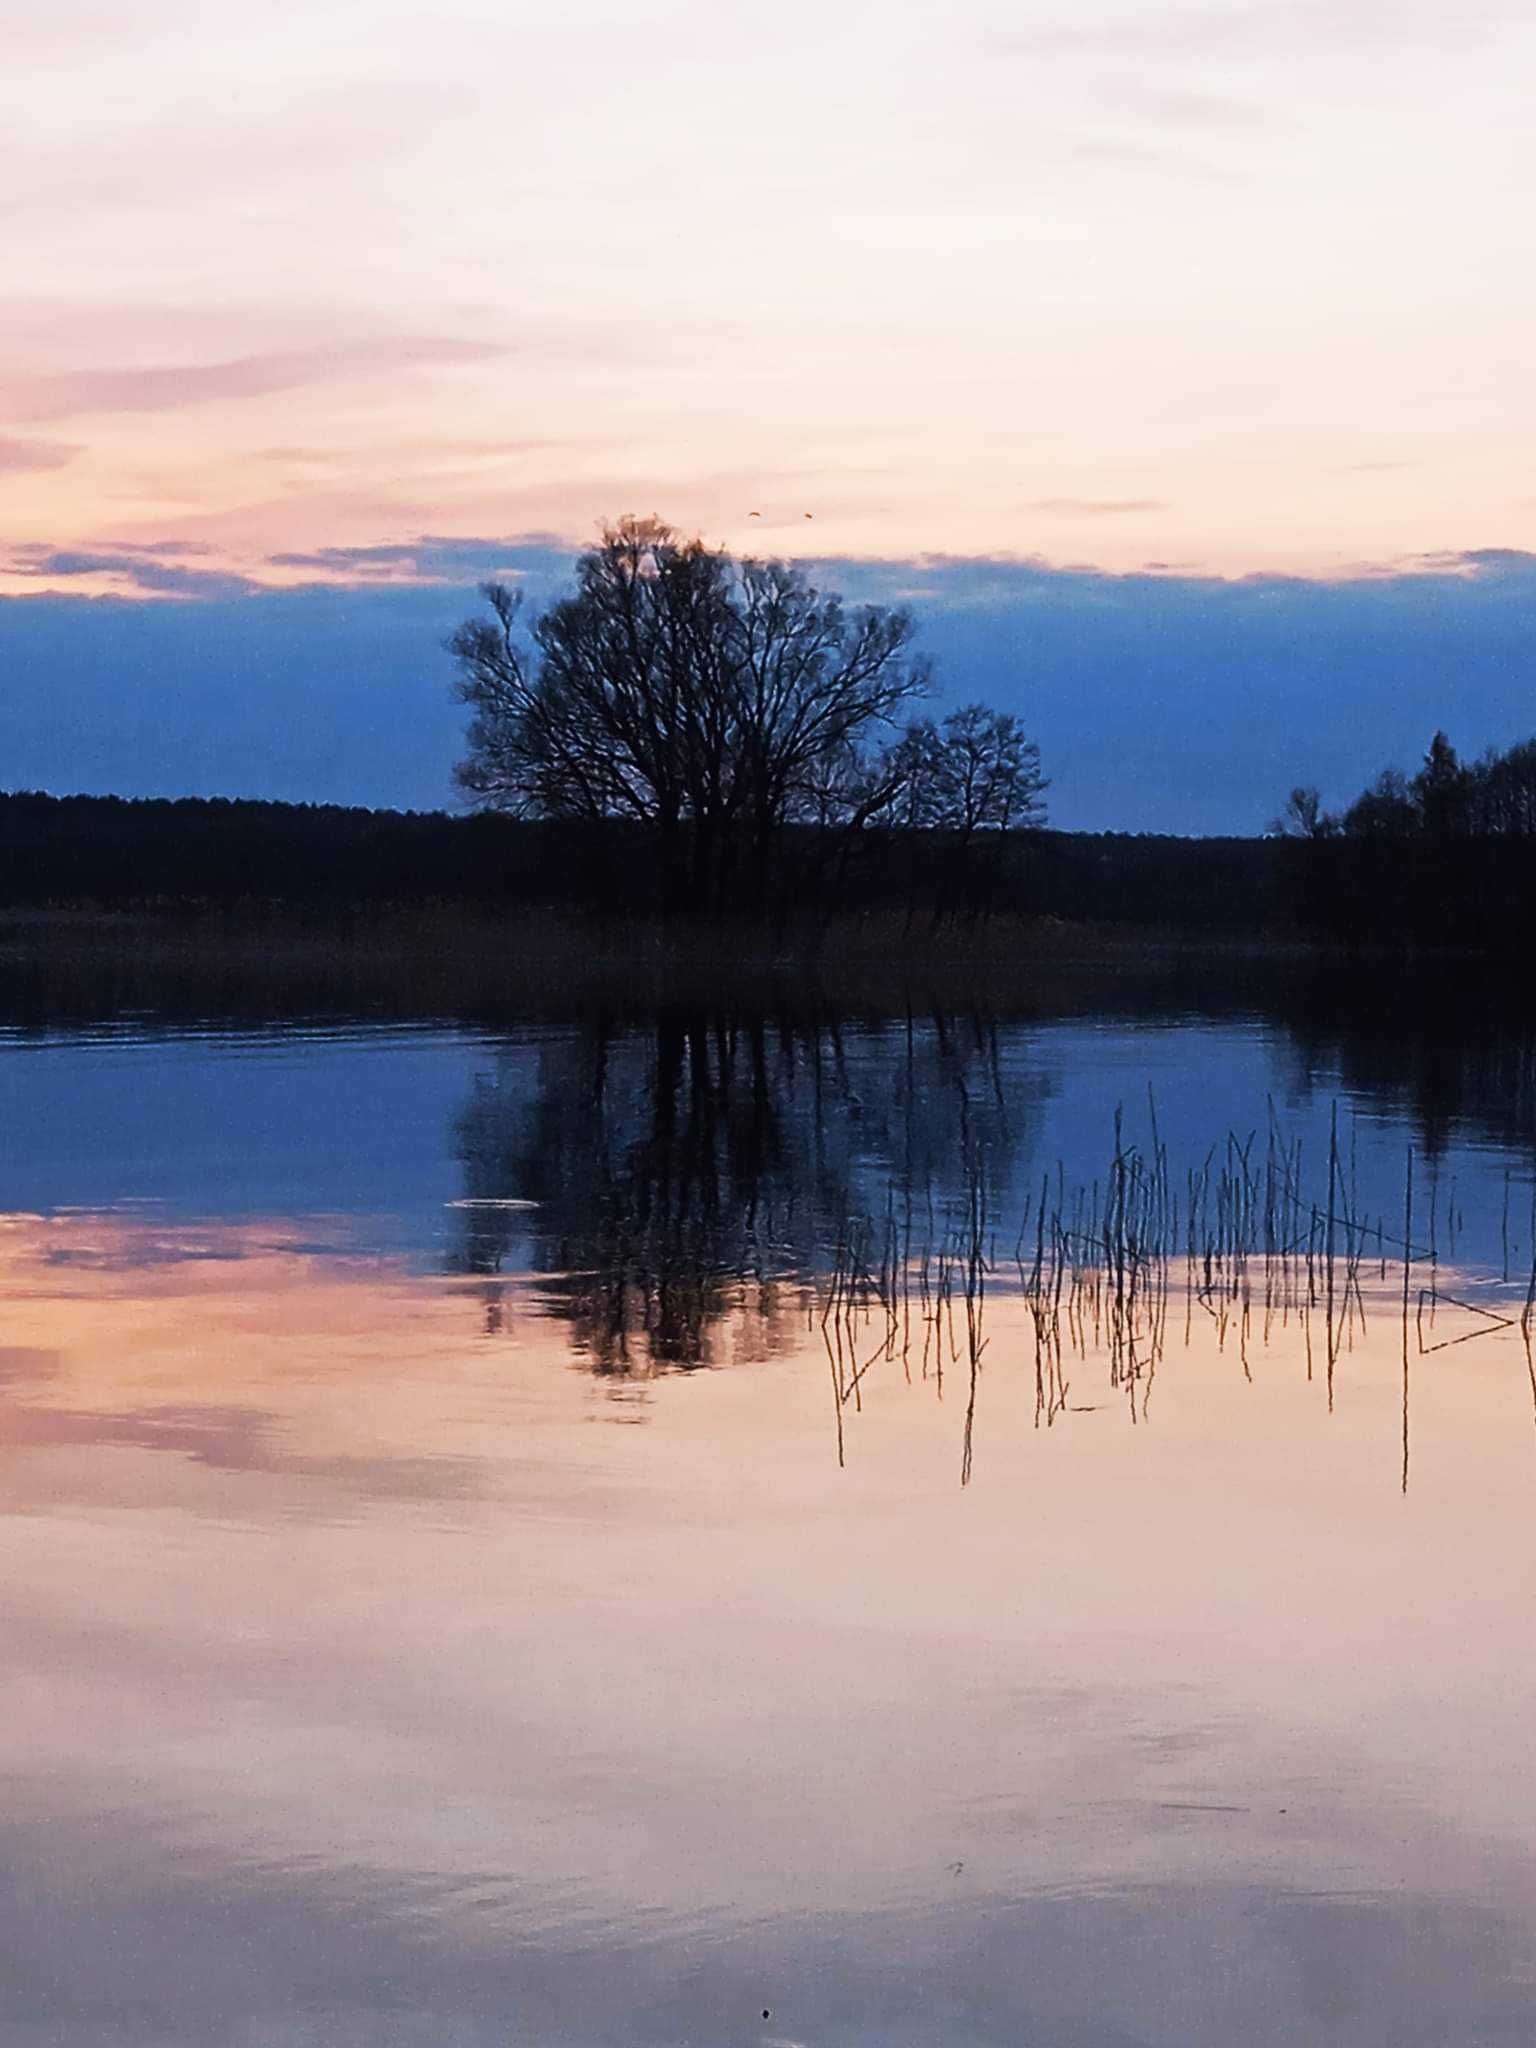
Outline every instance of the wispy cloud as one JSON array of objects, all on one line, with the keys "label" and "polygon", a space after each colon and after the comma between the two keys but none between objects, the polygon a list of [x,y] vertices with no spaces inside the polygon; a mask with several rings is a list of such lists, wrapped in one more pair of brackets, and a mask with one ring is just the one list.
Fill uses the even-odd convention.
[{"label": "wispy cloud", "polygon": [[1496,586],[1528,596],[1531,584],[1536,581],[1536,553],[1516,548],[1490,547],[1475,549],[1454,549],[1419,551],[1359,566],[1357,574],[1406,586],[1423,585],[1445,578]]},{"label": "wispy cloud", "polygon": [[1056,516],[1094,518],[1156,513],[1169,509],[1164,501],[1155,499],[1094,499],[1070,497],[1055,497],[1032,501],[1029,509],[1047,515]]},{"label": "wispy cloud", "polygon": [[1075,161],[1112,170],[1163,174],[1213,184],[1241,183],[1244,173],[1232,167],[1195,156],[1176,146],[1125,136],[1092,137],[1071,144],[1067,152]]},{"label": "wispy cloud", "polygon": [[262,587],[248,577],[229,570],[191,567],[168,556],[203,552],[197,548],[168,541],[139,548],[122,547],[102,550],[59,549],[36,545],[21,547],[5,566],[6,574],[50,584],[85,579],[107,579],[153,597],[227,598],[253,592]]},{"label": "wispy cloud", "polygon": [[1164,93],[1140,93],[1126,96],[1124,103],[1128,110],[1151,125],[1183,132],[1205,133],[1214,136],[1264,135],[1296,126],[1294,118],[1257,99],[1224,93],[1179,91]]},{"label": "wispy cloud", "polygon": [[56,442],[0,436],[0,474],[53,471],[66,466],[81,451],[75,446]]},{"label": "wispy cloud", "polygon": [[554,534],[527,533],[513,537],[448,536],[422,535],[413,540],[352,546],[330,546],[308,551],[282,551],[265,557],[267,567],[309,570],[324,578],[355,578],[369,581],[454,582],[499,571],[520,573],[527,557],[536,557],[541,568],[550,555],[566,556],[570,545]]},{"label": "wispy cloud", "polygon": [[1029,56],[1162,56],[1181,58],[1313,49],[1323,38],[1333,47],[1371,50],[1385,44],[1398,49],[1405,43],[1463,45],[1471,37],[1496,35],[1522,18],[1518,0],[1472,0],[1453,12],[1433,0],[1286,0],[1259,0],[1259,4],[1160,8],[1133,15],[1106,12],[1099,20],[1072,18],[1065,10],[1056,21],[1010,30],[992,38],[995,48]]},{"label": "wispy cloud", "polygon": [[15,376],[0,381],[0,402],[13,419],[27,422],[56,420],[91,414],[164,412],[216,401],[253,399],[308,385],[423,367],[484,362],[505,353],[501,345],[443,336],[393,338],[255,355],[215,363],[116,367]]},{"label": "wispy cloud", "polygon": [[[157,111],[152,103],[115,106],[86,132],[55,128],[51,136],[7,136],[13,176],[0,194],[0,220],[32,223],[86,213],[103,219],[159,205],[194,186],[199,199],[301,189],[356,170],[360,162],[384,163],[409,153],[454,103],[447,86],[418,78],[374,81],[371,92],[358,93],[355,80],[341,87],[297,89],[278,84],[247,95],[253,104]],[[146,57],[142,44],[119,60],[124,69]]]},{"label": "wispy cloud", "polygon": [[[897,0],[871,37],[865,11],[794,3],[767,37],[748,11],[577,0],[555,11],[450,0],[432,13],[393,0],[272,0],[259,11],[183,0],[59,0],[8,27],[0,117],[17,169],[0,200],[9,254],[0,305],[0,433],[88,444],[74,468],[9,496],[38,502],[24,535],[93,554],[107,535],[198,531],[234,569],[262,578],[264,555],[419,534],[557,528],[586,537],[603,513],[654,506],[745,546],[781,509],[821,546],[859,554],[993,548],[1048,530],[1024,493],[1166,494],[1168,517],[1063,512],[1054,537],[1120,566],[1155,558],[1310,569],[1465,537],[1530,543],[1528,456],[1506,402],[1529,354],[1527,310],[1507,282],[1520,235],[1528,0],[1104,0],[962,0],[949,11]],[[1373,449],[1417,461],[1396,492],[1336,472]],[[271,567],[271,580],[411,573],[322,562]],[[504,105],[509,66],[528,84],[511,137]]]},{"label": "wispy cloud", "polygon": [[1528,581],[1536,577],[1536,552],[1511,548],[1484,548],[1462,551],[1459,560],[1464,567],[1478,577]]},{"label": "wispy cloud", "polygon": [[138,556],[175,558],[208,556],[216,552],[208,544],[187,538],[167,538],[151,542],[108,542],[104,544],[109,551],[121,550]]}]

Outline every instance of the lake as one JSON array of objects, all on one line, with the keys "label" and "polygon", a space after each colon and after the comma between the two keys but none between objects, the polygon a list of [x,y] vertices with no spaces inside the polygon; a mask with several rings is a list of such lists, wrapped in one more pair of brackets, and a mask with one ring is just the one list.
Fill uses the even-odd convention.
[{"label": "lake", "polygon": [[1527,2043],[1535,2036],[1536,1380],[1530,1349],[1536,1034],[1518,1005],[1442,973],[1339,985],[1179,970],[1004,1007],[974,999],[839,1015],[796,990],[772,1006],[479,1017],[238,1016],[191,1004],[10,1009],[0,1042],[0,1477],[5,1513],[1,2045],[750,2044],[1229,2048],[1229,2043]]}]

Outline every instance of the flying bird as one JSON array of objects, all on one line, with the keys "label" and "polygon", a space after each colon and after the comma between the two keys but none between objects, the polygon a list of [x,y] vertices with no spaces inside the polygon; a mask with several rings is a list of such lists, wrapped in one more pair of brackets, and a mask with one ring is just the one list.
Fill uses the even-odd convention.
[{"label": "flying bird", "polygon": [[748,513],[749,518],[756,519],[761,517],[760,512],[754,510]]}]

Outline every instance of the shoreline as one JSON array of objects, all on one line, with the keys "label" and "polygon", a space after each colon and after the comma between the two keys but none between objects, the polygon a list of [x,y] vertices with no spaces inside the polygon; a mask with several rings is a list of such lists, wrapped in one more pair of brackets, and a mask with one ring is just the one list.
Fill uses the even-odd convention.
[{"label": "shoreline", "polygon": [[1485,979],[1496,992],[1507,976],[1498,956],[1337,951],[1271,933],[1242,937],[1157,928],[1000,917],[976,925],[933,928],[901,918],[851,913],[781,931],[723,921],[695,924],[509,911],[454,902],[326,909],[268,904],[199,908],[171,904],[117,910],[82,904],[0,908],[0,1015],[106,1018],[131,1011],[203,1016],[349,1015],[468,1019],[610,1011],[617,1016],[680,1008],[892,1015],[967,1008],[1046,1017],[1105,1004],[1145,1010],[1268,1008],[1283,990],[1299,986],[1385,1002],[1411,989],[1416,1001],[1462,1000]]}]

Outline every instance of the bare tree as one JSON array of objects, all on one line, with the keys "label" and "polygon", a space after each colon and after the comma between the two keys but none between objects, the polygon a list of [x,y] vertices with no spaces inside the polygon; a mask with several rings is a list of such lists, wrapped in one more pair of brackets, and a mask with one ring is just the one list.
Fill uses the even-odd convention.
[{"label": "bare tree", "polygon": [[1400,770],[1383,770],[1372,785],[1362,792],[1347,809],[1341,821],[1341,830],[1351,838],[1405,838],[1420,830],[1421,814],[1412,789]]},{"label": "bare tree", "polygon": [[935,823],[969,842],[978,832],[1037,828],[1045,820],[1044,790],[1049,786],[1042,772],[1039,745],[1027,736],[1018,718],[975,701],[947,715],[937,735],[938,746],[929,750],[927,798]]},{"label": "bare tree", "polygon": [[577,563],[577,589],[534,621],[529,649],[519,639],[520,597],[502,584],[483,587],[492,617],[466,622],[449,644],[459,663],[458,693],[474,712],[458,780],[472,800],[526,816],[634,820],[652,832],[672,901],[702,908],[715,904],[730,868],[745,857],[760,893],[785,824],[818,816],[838,787],[846,793],[869,777],[898,715],[926,686],[926,667],[908,652],[914,628],[907,612],[874,607],[849,612],[786,563],[736,560],[656,521],[625,518]]},{"label": "bare tree", "polygon": [[1502,751],[1490,747],[1476,762],[1463,763],[1443,731],[1434,733],[1418,773],[1410,779],[1394,768],[1382,772],[1339,819],[1297,810],[1298,798],[1316,805],[1315,791],[1293,791],[1286,816],[1272,828],[1292,835],[1327,836],[1339,831],[1350,837],[1443,840],[1466,838],[1536,837],[1536,740],[1527,740]]},{"label": "bare tree", "polygon": [[1269,828],[1272,836],[1300,839],[1315,840],[1333,836],[1338,830],[1338,821],[1323,810],[1320,792],[1313,786],[1297,786],[1291,790],[1284,810]]},{"label": "bare tree", "polygon": [[911,829],[943,831],[966,844],[979,832],[1038,828],[1045,820],[1044,792],[1049,785],[1042,772],[1039,745],[1027,736],[1017,717],[974,702],[951,713],[940,725],[928,719],[910,723],[892,757],[895,787],[891,799],[892,821]]},{"label": "bare tree", "polygon": [[944,894],[952,909],[963,904],[974,914],[995,899],[1002,877],[1008,833],[1038,829],[1045,821],[1044,792],[1049,785],[1042,771],[1039,745],[1027,735],[1019,719],[976,702],[958,708],[937,725],[932,719],[912,722],[892,754],[887,814],[891,822],[908,830],[935,834],[942,846]]},{"label": "bare tree", "polygon": [[1467,772],[1470,831],[1485,836],[1536,837],[1536,740],[1528,740],[1501,752],[1491,748]]},{"label": "bare tree", "polygon": [[868,607],[846,614],[839,598],[815,592],[800,571],[784,563],[748,561],[740,566],[742,637],[738,687],[744,810],[750,821],[752,854],[762,877],[784,824],[812,820],[856,830],[884,809],[900,775],[881,741],[904,709],[929,686],[928,664],[908,656],[914,625],[905,610]]}]

